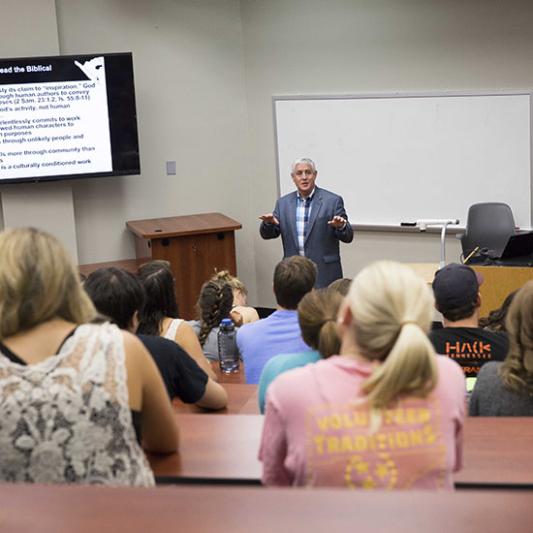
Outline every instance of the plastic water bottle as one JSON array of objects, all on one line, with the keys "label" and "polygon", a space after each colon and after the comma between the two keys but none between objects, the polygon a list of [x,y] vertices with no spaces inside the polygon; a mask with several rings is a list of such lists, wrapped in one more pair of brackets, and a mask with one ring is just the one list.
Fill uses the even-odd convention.
[{"label": "plastic water bottle", "polygon": [[218,347],[220,368],[223,373],[234,373],[239,372],[239,357],[236,342],[236,333],[234,324],[232,320],[227,318],[221,321],[218,334]]}]

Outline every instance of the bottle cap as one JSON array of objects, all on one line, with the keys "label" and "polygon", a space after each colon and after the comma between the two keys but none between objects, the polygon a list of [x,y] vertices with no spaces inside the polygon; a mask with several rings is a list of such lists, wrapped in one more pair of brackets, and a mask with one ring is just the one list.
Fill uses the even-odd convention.
[{"label": "bottle cap", "polygon": [[226,326],[226,327],[229,326],[233,325],[233,323],[232,319],[228,318],[223,318],[220,324],[221,327]]}]

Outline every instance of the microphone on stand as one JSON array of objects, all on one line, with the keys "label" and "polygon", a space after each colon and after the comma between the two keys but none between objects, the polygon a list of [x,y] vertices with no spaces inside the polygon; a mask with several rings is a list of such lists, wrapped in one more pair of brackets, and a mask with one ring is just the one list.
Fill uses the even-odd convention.
[{"label": "microphone on stand", "polygon": [[420,231],[426,231],[427,227],[432,226],[442,227],[441,236],[441,253],[440,268],[444,267],[446,263],[445,258],[445,242],[446,230],[448,225],[457,225],[460,221],[457,219],[421,219],[416,221],[416,227],[418,227]]},{"label": "microphone on stand", "polygon": [[418,227],[420,231],[426,231],[427,227],[434,226],[441,227],[449,225],[455,225],[459,224],[459,219],[420,219],[415,222],[416,227]]}]

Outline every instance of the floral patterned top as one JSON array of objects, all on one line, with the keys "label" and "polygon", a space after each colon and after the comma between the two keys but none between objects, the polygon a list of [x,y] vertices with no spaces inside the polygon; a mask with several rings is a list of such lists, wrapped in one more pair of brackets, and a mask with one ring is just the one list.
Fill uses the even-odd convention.
[{"label": "floral patterned top", "polygon": [[136,440],[129,408],[125,361],[122,334],[116,326],[108,324],[96,325],[87,324],[79,327],[60,349],[59,353],[36,364],[26,365],[14,363],[0,352],[0,480],[14,482],[93,484],[144,486],[154,486],[154,478],[143,452]]}]

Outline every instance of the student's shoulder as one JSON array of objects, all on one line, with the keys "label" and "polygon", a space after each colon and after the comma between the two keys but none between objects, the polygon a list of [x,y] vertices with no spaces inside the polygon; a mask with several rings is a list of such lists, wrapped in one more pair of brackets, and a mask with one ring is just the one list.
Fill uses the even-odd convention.
[{"label": "student's shoulder", "polygon": [[194,331],[197,335],[198,334],[201,328],[201,324],[199,320],[190,320],[186,322]]},{"label": "student's shoulder", "polygon": [[451,358],[444,355],[437,355],[436,357],[439,375],[439,379],[444,380],[452,380],[459,381],[463,384],[465,381],[464,372],[459,364]]},{"label": "student's shoulder", "polygon": [[508,342],[508,335],[506,332],[502,331],[493,331],[485,329],[482,329],[484,336],[485,336],[489,339],[493,340],[500,343],[507,344]]},{"label": "student's shoulder", "polygon": [[137,336],[147,349],[151,353],[163,354],[171,356],[181,356],[184,351],[175,341],[158,336],[152,335],[138,334]]},{"label": "student's shoulder", "polygon": [[300,396],[294,392],[302,387],[306,387],[309,382],[313,380],[311,367],[315,365],[305,365],[307,366],[292,367],[281,373],[274,380],[270,386],[271,394],[280,398],[291,399]]},{"label": "student's shoulder", "polygon": [[491,361],[484,364],[483,365],[480,370],[477,377],[477,381],[499,381],[499,372],[502,366],[502,362],[496,361]]},{"label": "student's shoulder", "polygon": [[447,328],[443,327],[443,328],[434,329],[430,330],[429,335],[430,340],[435,341],[448,338],[454,336],[453,328]]},{"label": "student's shoulder", "polygon": [[250,323],[244,324],[237,329],[237,337],[242,339],[243,338],[247,338],[256,335],[258,331],[264,329],[269,317],[262,319]]},{"label": "student's shoulder", "polygon": [[320,359],[320,356],[315,351],[309,351],[307,352],[300,352],[276,355],[267,362],[264,368],[264,372],[274,375],[280,374],[296,368],[302,367],[310,363],[314,363]]}]

